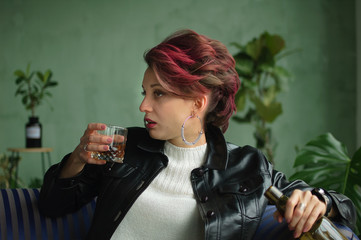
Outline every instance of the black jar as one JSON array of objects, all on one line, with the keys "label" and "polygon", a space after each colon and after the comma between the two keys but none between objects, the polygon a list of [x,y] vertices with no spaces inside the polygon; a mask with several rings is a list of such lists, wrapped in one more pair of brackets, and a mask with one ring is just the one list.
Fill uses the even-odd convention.
[{"label": "black jar", "polygon": [[26,125],[26,132],[25,130],[26,136],[26,148],[38,148],[42,147],[42,126],[40,122],[38,117],[29,117],[29,121]]}]

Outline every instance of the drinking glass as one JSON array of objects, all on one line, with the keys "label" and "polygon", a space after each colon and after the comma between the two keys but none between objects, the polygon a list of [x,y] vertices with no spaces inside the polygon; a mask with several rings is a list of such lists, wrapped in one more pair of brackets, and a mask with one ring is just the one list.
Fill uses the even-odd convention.
[{"label": "drinking glass", "polygon": [[101,131],[98,131],[98,134],[105,135],[112,138],[112,142],[109,145],[109,149],[108,151],[94,152],[91,153],[91,157],[95,159],[104,160],[111,162],[123,163],[124,156],[127,137],[127,132],[128,132],[127,128],[120,127],[115,125],[107,124],[106,129]]}]

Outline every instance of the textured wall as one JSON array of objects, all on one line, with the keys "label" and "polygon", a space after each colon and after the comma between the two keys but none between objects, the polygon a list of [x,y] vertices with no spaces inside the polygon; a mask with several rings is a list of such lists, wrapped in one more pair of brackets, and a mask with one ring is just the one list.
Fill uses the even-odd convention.
[{"label": "textured wall", "polygon": [[[355,149],[356,133],[356,104],[355,1],[321,0],[271,0],[242,0],[218,1],[214,0],[152,1],[111,0],[107,1],[86,0],[76,1],[0,1],[0,84],[1,88],[0,105],[0,152],[5,152],[7,147],[24,147],[24,125],[29,114],[24,110],[19,98],[14,98],[15,88],[13,70],[20,68],[24,69],[29,61],[33,69],[40,70],[52,69],[60,85],[52,91],[53,97],[50,102],[54,109],[52,112],[46,103],[37,110],[44,128],[44,146],[56,148],[52,155],[53,161],[59,161],[63,155],[74,149],[88,122],[109,122],[126,126],[141,125],[143,116],[138,109],[141,99],[141,83],[145,66],[142,59],[143,51],[158,43],[167,35],[180,28],[190,28],[222,41],[228,46],[235,41],[244,43],[266,30],[272,33],[278,33],[286,39],[288,49],[299,48],[303,50],[282,60],[282,65],[295,75],[288,92],[282,94],[284,113],[273,126],[278,142],[276,167],[288,174],[292,172],[292,166],[295,155],[294,146],[301,146],[313,137],[328,131],[345,143],[351,152]],[[232,122],[226,135],[229,140],[237,144],[254,144],[251,125],[241,126]],[[20,166],[20,175],[25,180],[41,174],[41,166],[36,155],[29,154],[24,156]],[[237,50],[230,47],[231,52]]]}]

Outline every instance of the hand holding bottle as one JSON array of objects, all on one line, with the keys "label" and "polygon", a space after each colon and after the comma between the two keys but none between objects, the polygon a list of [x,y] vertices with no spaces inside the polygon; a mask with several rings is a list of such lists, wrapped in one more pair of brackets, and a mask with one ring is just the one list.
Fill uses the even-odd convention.
[{"label": "hand holding bottle", "polygon": [[275,204],[278,210],[275,214],[276,219],[280,222],[282,222],[283,216],[286,220],[290,230],[294,230],[294,237],[304,240],[311,239],[328,239],[339,240],[346,239],[331,222],[328,218],[324,217],[326,210],[326,204],[321,201],[309,191],[294,190],[294,191],[290,197],[283,195],[276,187],[272,186],[265,192],[265,195],[271,202]]},{"label": "hand holding bottle", "polygon": [[[322,202],[315,196],[309,191],[303,191],[296,189],[289,198],[287,202],[284,217],[288,225],[290,230],[294,231],[294,237],[297,238],[304,232],[308,232],[316,221],[325,214],[326,210],[326,204]],[[276,212],[275,215],[276,219],[280,222],[282,222],[283,218],[279,212]]]}]

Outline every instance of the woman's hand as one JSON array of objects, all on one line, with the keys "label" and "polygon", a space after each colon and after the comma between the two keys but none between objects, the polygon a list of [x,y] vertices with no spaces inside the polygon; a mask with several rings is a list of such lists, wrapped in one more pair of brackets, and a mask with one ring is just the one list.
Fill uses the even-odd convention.
[{"label": "woman's hand", "polygon": [[97,130],[105,130],[107,124],[99,123],[89,123],[83,135],[80,139],[80,143],[79,144],[72,153],[61,172],[60,176],[61,178],[70,177],[74,176],[80,172],[86,164],[95,164],[102,165],[106,163],[106,160],[101,160],[95,159],[91,157],[91,152],[96,151],[105,151],[109,150],[108,144],[112,143],[112,138],[102,135],[98,134]]},{"label": "woman's hand", "polygon": [[[290,230],[294,231],[294,237],[297,238],[304,232],[308,232],[311,228],[317,219],[324,215],[326,211],[326,203],[322,202],[315,196],[309,191],[294,190],[292,194],[287,202],[284,217],[288,224]],[[275,217],[280,223],[284,219],[278,211],[275,213]]]}]

